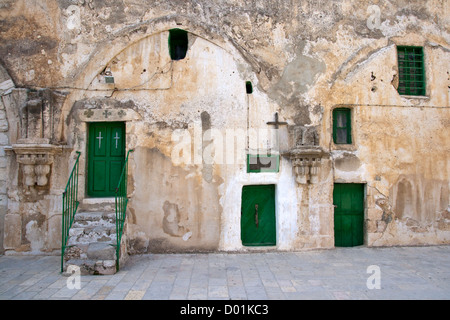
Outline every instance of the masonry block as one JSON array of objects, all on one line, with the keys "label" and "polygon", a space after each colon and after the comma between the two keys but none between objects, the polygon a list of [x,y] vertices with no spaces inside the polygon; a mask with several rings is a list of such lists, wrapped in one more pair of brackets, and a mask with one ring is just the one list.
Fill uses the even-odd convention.
[{"label": "masonry block", "polygon": [[18,248],[21,244],[21,239],[22,221],[21,216],[17,214],[5,214],[5,220],[4,227],[5,225],[4,240],[4,245],[5,249],[14,249]]}]

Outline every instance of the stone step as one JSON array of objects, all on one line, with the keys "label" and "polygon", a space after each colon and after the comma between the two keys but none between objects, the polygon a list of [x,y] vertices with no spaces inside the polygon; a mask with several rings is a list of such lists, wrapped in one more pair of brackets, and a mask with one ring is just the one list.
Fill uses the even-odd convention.
[{"label": "stone step", "polygon": [[115,212],[80,212],[75,215],[74,221],[69,233],[68,245],[70,246],[95,242],[115,244],[116,238]]},{"label": "stone step", "polygon": [[71,246],[66,249],[64,257],[65,263],[64,271],[70,265],[74,265],[80,267],[81,274],[114,274],[116,271],[115,267],[116,263],[116,247],[110,243],[93,242],[88,244]]},{"label": "stone step", "polygon": [[115,247],[107,243],[102,243],[98,242],[100,243],[90,243],[87,252],[87,258],[93,260],[115,260],[116,258],[116,251]]},{"label": "stone step", "polygon": [[69,231],[69,237],[77,235],[93,233],[110,235],[116,233],[116,226],[114,225],[98,225],[94,224],[86,225],[75,225],[75,223]]},{"label": "stone step", "polygon": [[67,276],[71,276],[72,274],[67,272],[67,267],[72,265],[79,266],[81,275],[112,275],[116,273],[116,260],[101,260],[79,259],[71,259],[66,262],[63,275]]},{"label": "stone step", "polygon": [[107,243],[111,243],[115,244],[117,238],[116,237],[115,229],[104,229],[96,228],[92,230],[87,230],[84,228],[73,228],[69,230],[69,234],[68,245],[70,246],[80,244],[92,243],[97,242]]},{"label": "stone step", "polygon": [[93,229],[98,227],[101,228],[111,229],[116,228],[116,224],[107,220],[89,221],[84,220],[82,221],[76,221],[72,224],[72,228],[78,228]]},{"label": "stone step", "polygon": [[114,197],[110,197],[108,198],[85,198],[80,201],[80,210],[83,211],[99,212],[104,211],[114,211],[115,209],[115,199]]},{"label": "stone step", "polygon": [[65,252],[65,256],[66,260],[68,260],[75,258],[87,259],[85,258],[94,259],[100,259],[100,257],[94,256],[103,250],[108,256],[106,258],[103,254],[103,259],[115,259],[115,255],[116,242],[89,242],[87,243],[80,243],[73,245],[68,246]]},{"label": "stone step", "polygon": [[86,222],[86,224],[90,222],[100,221],[102,220],[107,221],[111,223],[115,223],[115,212],[96,212],[84,211],[82,212],[77,212],[75,215],[74,219],[74,223],[76,222],[81,223]]},{"label": "stone step", "polygon": [[[82,210],[76,213],[71,229],[69,231],[69,237],[66,250],[64,256],[66,270],[68,265],[75,265],[79,267],[82,274],[114,274],[116,271],[116,245],[117,237],[116,233],[115,214],[111,209],[105,210],[104,206],[100,206],[100,210]],[[110,199],[106,201],[107,206],[111,204]]]}]

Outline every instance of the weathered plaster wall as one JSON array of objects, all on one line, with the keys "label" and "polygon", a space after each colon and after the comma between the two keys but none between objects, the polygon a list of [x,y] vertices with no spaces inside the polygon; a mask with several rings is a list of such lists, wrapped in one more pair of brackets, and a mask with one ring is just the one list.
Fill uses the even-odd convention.
[{"label": "weathered plaster wall", "polygon": [[[342,80],[338,80],[332,84],[333,92],[342,92],[343,94],[329,98],[330,106],[326,119],[326,131],[331,129],[331,109],[337,105],[352,108],[354,144],[348,148],[335,146],[329,139],[335,162],[335,180],[342,182],[362,182],[367,184],[366,213],[366,241],[368,245],[376,245],[444,243],[448,241],[449,149],[449,131],[447,121],[449,114],[448,68],[435,68],[436,65],[448,65],[449,59],[448,49],[445,44],[449,36],[444,33],[442,38],[434,34],[432,44],[429,37],[406,31],[404,36],[392,37],[379,48],[359,54],[358,63],[341,74]],[[420,98],[398,96],[395,79],[398,74],[395,45],[413,44],[424,47],[427,85],[427,96]]]},{"label": "weathered plaster wall", "polygon": [[0,98],[1,96],[0,105],[0,255],[4,252],[4,243],[5,233],[4,235],[5,218],[7,213],[8,201],[7,193],[8,181],[8,166],[7,168],[8,161],[5,150],[5,146],[9,145],[9,141],[8,132],[10,128],[8,123],[5,104],[9,103],[9,94],[14,85],[9,75],[4,68],[0,66]]},{"label": "weathered plaster wall", "polygon": [[[34,2],[19,0],[0,3],[0,61],[18,88],[49,88],[67,93],[54,129],[57,142],[73,148],[71,156],[65,153],[54,162],[48,193],[30,202],[21,197],[19,168],[13,154],[6,159],[9,166],[5,189],[8,211],[0,215],[0,238],[4,216],[5,249],[13,251],[50,251],[58,247],[58,196],[64,185],[74,153],[80,150],[82,167],[86,160],[86,132],[89,121],[126,121],[127,149],[135,149],[130,161],[130,192],[128,238],[132,252],[162,251],[245,250],[240,241],[240,201],[242,186],[249,184],[276,184],[277,250],[288,250],[334,247],[334,235],[332,196],[334,182],[366,183],[365,243],[370,246],[450,243],[449,193],[450,109],[449,84],[450,5],[448,1],[321,1],[303,0],[203,1],[49,0]],[[291,162],[282,156],[279,173],[247,174],[244,161],[223,164],[203,162],[197,152],[212,152],[226,130],[266,129],[275,112],[290,125],[318,128],[321,147],[332,154],[323,161],[318,184],[303,186],[296,184]],[[428,96],[415,99],[398,95],[396,45],[424,46]],[[353,145],[336,147],[332,142],[331,111],[336,107],[352,108]],[[170,62],[167,44],[168,32],[173,27],[189,31],[189,49],[186,59]],[[176,129],[186,130],[197,144],[191,150],[192,164],[181,164],[173,156],[178,145],[171,136]],[[6,146],[8,135],[16,140],[15,111],[5,104],[10,126],[4,128]],[[288,128],[284,125],[279,132],[281,152],[290,148]],[[270,133],[254,145],[245,147],[274,148]],[[101,74],[109,66],[115,78],[115,85],[104,84]],[[252,95],[245,94],[245,81],[251,80],[255,89]],[[81,171],[80,192],[84,194],[85,175]],[[240,157],[246,151],[236,145],[233,152]],[[105,109],[112,113],[108,119],[102,115]],[[210,128],[203,143],[199,139]],[[21,230],[21,239],[13,230]]]}]

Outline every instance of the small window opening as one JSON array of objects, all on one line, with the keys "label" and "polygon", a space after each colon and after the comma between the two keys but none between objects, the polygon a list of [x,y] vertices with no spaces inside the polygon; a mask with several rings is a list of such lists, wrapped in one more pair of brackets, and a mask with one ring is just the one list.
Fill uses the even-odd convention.
[{"label": "small window opening", "polygon": [[422,47],[415,47],[397,46],[398,59],[399,79],[398,93],[402,95],[411,95],[424,96],[426,87],[425,78],[425,74],[424,55]]},{"label": "small window opening", "polygon": [[168,40],[169,46],[169,53],[172,60],[181,60],[185,58],[188,48],[188,35],[187,31],[180,29],[172,29],[170,30],[169,31],[169,36]]},{"label": "small window opening", "polygon": [[352,144],[351,127],[351,110],[346,108],[339,108],[333,110],[333,139],[335,144]]},{"label": "small window opening", "polygon": [[246,84],[246,92],[247,94],[251,94],[253,93],[253,89],[251,81],[247,81]]}]

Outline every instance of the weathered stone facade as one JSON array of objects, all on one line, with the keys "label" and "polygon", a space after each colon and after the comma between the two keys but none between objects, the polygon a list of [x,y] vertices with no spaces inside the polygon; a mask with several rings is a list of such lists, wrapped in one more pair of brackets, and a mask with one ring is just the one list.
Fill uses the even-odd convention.
[{"label": "weathered stone facade", "polygon": [[[450,2],[440,0],[423,1],[353,0],[326,1],[298,0],[204,1],[48,0],[42,1],[6,0],[0,2],[0,57],[0,253],[58,253],[61,245],[61,198],[77,151],[81,152],[79,190],[80,199],[87,199],[88,126],[94,122],[125,122],[127,150],[133,149],[129,164],[129,198],[126,234],[129,253],[208,251],[252,251],[241,242],[241,198],[243,185],[275,184],[276,245],[257,250],[296,250],[334,247],[334,218],[333,189],[335,183],[364,183],[364,244],[370,246],[450,244],[450,211],[449,204],[450,170]],[[407,96],[398,94],[399,73],[396,46],[416,46],[424,48],[426,96]],[[279,172],[247,173],[246,154],[255,150],[280,154]],[[332,111],[337,108],[350,108],[352,143],[334,144]],[[187,55],[182,59],[172,61],[169,50],[169,30],[177,28],[188,32]],[[282,124],[276,129],[268,124],[277,112]],[[246,93],[247,81],[252,82],[253,92]]]}]

